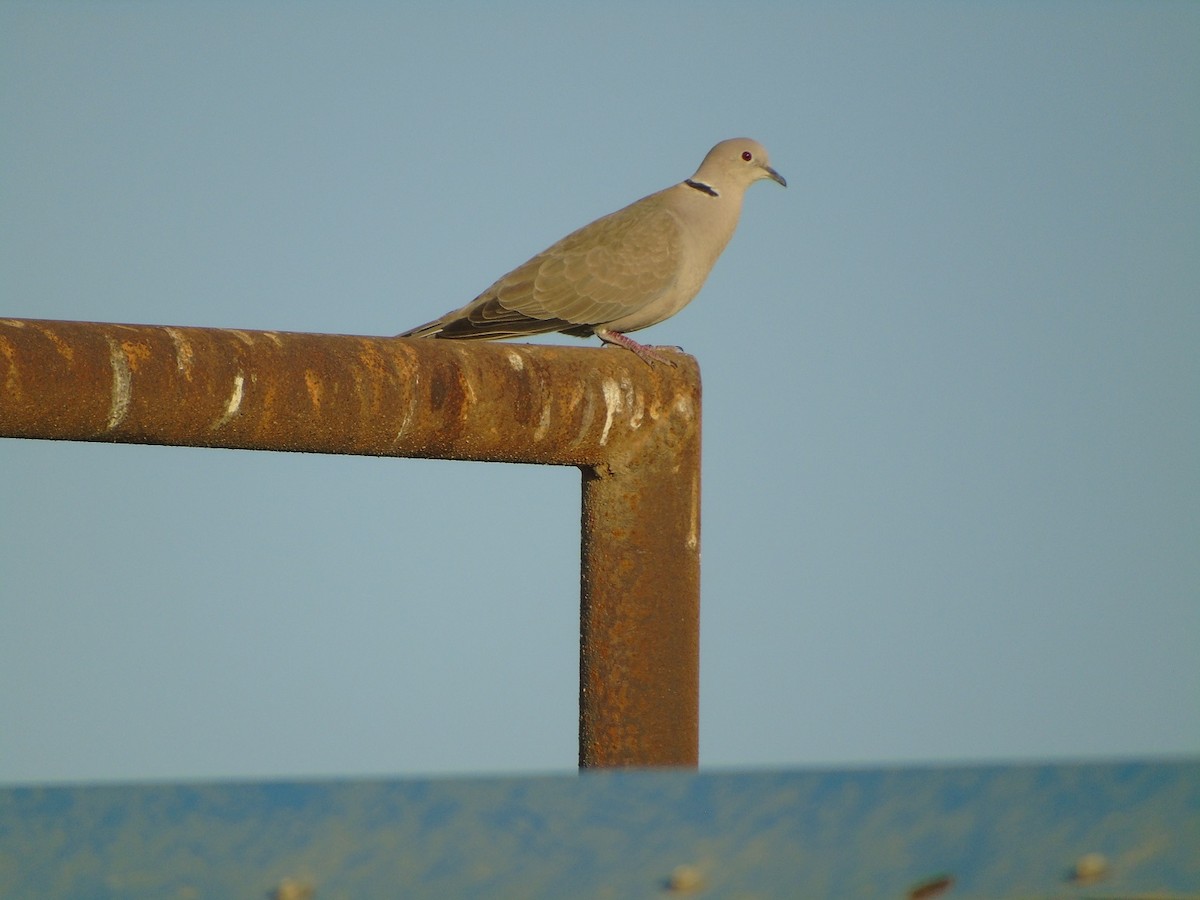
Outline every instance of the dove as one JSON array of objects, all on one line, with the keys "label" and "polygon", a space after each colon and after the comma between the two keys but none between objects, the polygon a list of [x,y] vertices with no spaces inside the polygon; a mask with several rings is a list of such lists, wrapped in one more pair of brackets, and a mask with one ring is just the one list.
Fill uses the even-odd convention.
[{"label": "dove", "polygon": [[755,181],[770,179],[785,187],[787,181],[770,165],[766,148],[749,138],[722,140],[710,150],[693,176],[596,220],[570,234],[505,275],[464,306],[397,337],[492,340],[555,332],[581,337],[596,336],[604,343],[627,348],[648,364],[671,361],[626,335],[653,326],[678,313],[696,296],[737,227],[745,191]]}]

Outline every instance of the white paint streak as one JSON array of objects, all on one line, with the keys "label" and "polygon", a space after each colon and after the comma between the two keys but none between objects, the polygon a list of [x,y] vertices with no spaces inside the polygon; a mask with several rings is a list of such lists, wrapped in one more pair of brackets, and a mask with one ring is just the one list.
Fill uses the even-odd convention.
[{"label": "white paint streak", "polygon": [[548,401],[543,404],[542,413],[537,426],[534,432],[534,439],[538,441],[542,440],[545,436],[549,429],[551,421],[551,413],[552,403]]},{"label": "white paint streak", "polygon": [[109,345],[113,380],[112,385],[110,412],[106,426],[110,430],[119,425],[127,414],[131,400],[132,388],[132,375],[128,360],[120,344],[110,338],[106,338]]},{"label": "white paint streak", "polygon": [[[254,341],[253,335],[245,330],[237,329],[228,329],[229,333],[233,334],[240,340],[247,345],[253,345]],[[277,345],[280,343],[277,336],[269,332],[266,334],[274,339]]]},{"label": "white paint streak", "polygon": [[568,405],[568,419],[576,409],[580,408],[580,423],[575,435],[570,444],[574,448],[583,443],[587,435],[589,435],[594,415],[593,393],[580,386],[576,386],[571,395]]},{"label": "white paint streak", "polygon": [[409,405],[396,433],[395,442],[399,443],[407,430],[415,414],[417,403],[417,388],[420,383],[420,371],[415,367],[411,367],[409,391]]},{"label": "white paint streak", "polygon": [[460,383],[464,391],[464,395],[467,406],[473,406],[477,401],[477,395],[470,377],[460,377]]},{"label": "white paint streak", "polygon": [[172,340],[175,350],[177,370],[189,378],[194,354],[191,346],[180,330],[172,327],[166,327],[165,330]]},{"label": "white paint streak", "polygon": [[622,409],[623,393],[619,384],[611,379],[605,379],[601,385],[605,403],[605,421],[599,443],[603,446],[606,442],[613,423],[615,414]]},{"label": "white paint streak", "polygon": [[646,412],[646,408],[644,396],[638,391],[631,389],[630,395],[631,405],[631,414],[629,422],[630,427],[635,430],[639,428],[642,422]]},{"label": "white paint streak", "polygon": [[219,429],[229,422],[237,413],[240,408],[244,393],[244,375],[239,372],[235,377],[232,392],[222,416],[211,426],[212,430]]},{"label": "white paint streak", "polygon": [[700,498],[700,491],[699,474],[697,473],[693,481],[691,493],[691,505],[687,537],[685,543],[689,550],[696,551],[699,546],[699,536],[700,514],[699,510]]}]

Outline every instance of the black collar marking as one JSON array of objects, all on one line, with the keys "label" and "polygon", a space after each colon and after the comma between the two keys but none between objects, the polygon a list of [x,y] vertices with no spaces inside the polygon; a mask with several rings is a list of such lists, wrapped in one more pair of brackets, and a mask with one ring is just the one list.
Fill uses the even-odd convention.
[{"label": "black collar marking", "polygon": [[683,182],[688,186],[712,197],[718,197],[719,193],[709,185],[705,183],[696,181],[690,179]]}]

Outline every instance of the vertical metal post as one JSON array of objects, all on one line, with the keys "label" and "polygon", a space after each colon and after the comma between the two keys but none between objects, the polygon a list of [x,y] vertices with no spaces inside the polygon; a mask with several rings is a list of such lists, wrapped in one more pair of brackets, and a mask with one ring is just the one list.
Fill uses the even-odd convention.
[{"label": "vertical metal post", "polygon": [[679,392],[670,415],[662,417],[651,438],[630,455],[584,471],[582,487],[582,554],[579,767],[648,766],[696,766],[698,762],[699,724],[700,471],[700,378],[694,360],[686,359],[690,390]]}]

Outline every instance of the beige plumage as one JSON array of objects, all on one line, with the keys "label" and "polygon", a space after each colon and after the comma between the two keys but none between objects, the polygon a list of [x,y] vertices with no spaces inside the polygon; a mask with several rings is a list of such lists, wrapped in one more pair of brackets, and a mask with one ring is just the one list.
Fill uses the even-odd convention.
[{"label": "beige plumage", "polygon": [[658,323],[680,311],[698,292],[737,226],[745,190],[756,181],[769,178],[786,187],[786,180],[770,166],[766,150],[755,141],[743,138],[723,141],[711,149],[692,178],[641,199],[574,232],[499,279],[469,304],[399,336],[489,340],[556,332],[585,337],[595,333],[602,341],[626,347],[648,362],[665,358],[624,335]]}]

